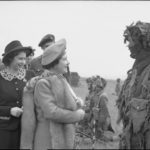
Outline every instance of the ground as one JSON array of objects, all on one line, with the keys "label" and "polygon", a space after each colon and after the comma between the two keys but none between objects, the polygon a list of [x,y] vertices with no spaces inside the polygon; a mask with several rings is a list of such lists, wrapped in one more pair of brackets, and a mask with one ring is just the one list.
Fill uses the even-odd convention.
[{"label": "ground", "polygon": [[[107,93],[109,100],[108,106],[109,108],[109,112],[111,116],[111,118],[112,126],[115,131],[115,135],[117,136],[121,131],[122,127],[121,125],[117,125],[116,123],[118,112],[116,105],[115,107],[117,97],[114,93],[115,85],[115,81],[113,80],[107,80],[107,85],[105,91]],[[87,85],[84,78],[81,78],[80,81],[80,83],[78,87],[73,87],[73,89],[77,95],[81,97],[82,99],[86,99],[85,98],[88,93]],[[96,142],[95,146],[93,147],[96,149],[118,149],[118,143],[120,142],[116,141],[113,141],[115,142]],[[91,140],[86,138],[87,139],[83,139],[79,140],[81,141],[79,145],[79,148],[82,149],[92,149],[92,145]]]}]

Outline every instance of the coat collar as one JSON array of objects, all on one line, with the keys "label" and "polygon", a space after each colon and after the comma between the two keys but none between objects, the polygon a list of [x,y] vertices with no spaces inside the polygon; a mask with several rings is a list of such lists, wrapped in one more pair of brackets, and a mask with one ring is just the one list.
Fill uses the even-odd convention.
[{"label": "coat collar", "polygon": [[58,74],[48,70],[44,70],[44,71],[41,76],[45,78],[52,76],[57,76],[59,78],[63,78],[65,77],[61,74]]},{"label": "coat collar", "polygon": [[10,81],[14,79],[15,78],[19,79],[20,80],[26,79],[25,78],[26,74],[26,70],[22,68],[19,68],[17,74],[13,74],[6,68],[4,68],[4,69],[0,71],[1,76],[6,80]]}]

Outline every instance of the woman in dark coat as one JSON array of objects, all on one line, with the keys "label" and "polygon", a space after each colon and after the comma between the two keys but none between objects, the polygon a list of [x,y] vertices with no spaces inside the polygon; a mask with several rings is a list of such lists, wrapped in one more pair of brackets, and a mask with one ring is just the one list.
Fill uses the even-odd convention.
[{"label": "woman in dark coat", "polygon": [[20,123],[21,115],[23,111],[22,104],[22,95],[23,89],[26,83],[30,78],[34,76],[33,72],[27,71],[23,68],[26,62],[26,57],[30,55],[32,52],[32,48],[30,47],[23,47],[21,43],[19,43],[21,42],[16,40],[11,42],[6,46],[2,61],[4,65],[4,67],[0,72],[0,124],[0,149],[19,149],[20,143]]}]

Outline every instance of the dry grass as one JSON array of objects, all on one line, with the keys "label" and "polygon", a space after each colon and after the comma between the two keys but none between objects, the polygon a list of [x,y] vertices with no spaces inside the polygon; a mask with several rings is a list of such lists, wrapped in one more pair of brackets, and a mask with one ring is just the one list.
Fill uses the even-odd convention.
[{"label": "dry grass", "polygon": [[[108,80],[107,82],[107,86],[105,90],[105,91],[108,95],[109,101],[108,105],[110,116],[111,114],[111,118],[112,126],[115,131],[115,135],[118,135],[121,131],[121,127],[122,129],[121,125],[117,125],[116,123],[117,117],[118,112],[116,106],[115,107],[117,96],[112,93],[114,93],[115,85],[115,81],[111,80]],[[86,99],[85,98],[88,93],[88,91],[86,83],[84,78],[81,78],[80,81],[80,85],[77,87],[73,87],[74,90],[76,94],[82,98],[82,99]],[[93,147],[96,149],[118,149],[118,141],[114,142],[109,142],[105,143],[101,142],[96,142],[95,146]],[[90,140],[88,139],[83,140],[81,139],[82,142],[81,142],[79,146],[80,146],[80,149],[92,149],[92,144]]]}]

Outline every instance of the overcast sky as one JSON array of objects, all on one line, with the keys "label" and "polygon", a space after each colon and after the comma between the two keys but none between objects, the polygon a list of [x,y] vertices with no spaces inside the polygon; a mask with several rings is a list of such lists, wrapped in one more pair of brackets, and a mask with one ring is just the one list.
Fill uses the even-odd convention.
[{"label": "overcast sky", "polygon": [[146,22],[150,22],[150,1],[78,1],[31,1],[5,1],[0,1],[0,57],[4,50],[6,45],[13,40],[20,40],[24,46],[31,46],[36,49],[35,56],[41,55],[42,51],[38,46],[38,44],[41,39],[45,34],[50,33],[54,34],[56,38],[56,41],[62,38],[66,38],[67,42],[67,52],[68,58],[70,62],[70,67],[71,71],[77,71],[80,75],[84,77],[88,77],[94,75],[99,75],[105,78],[110,79],[115,79],[119,77],[122,79],[125,79],[127,75],[126,73],[132,66],[134,60],[130,58],[130,54],[128,48],[123,42],[123,33],[127,25],[129,25],[133,22],[137,22],[139,20]]}]

